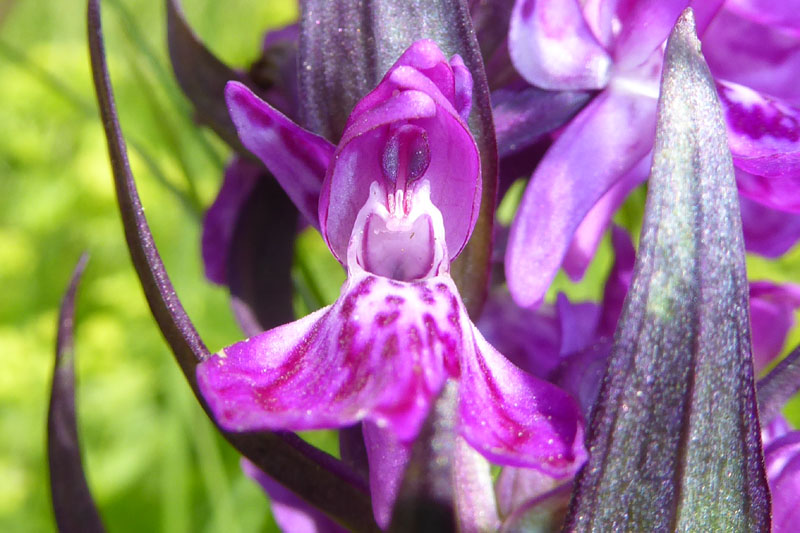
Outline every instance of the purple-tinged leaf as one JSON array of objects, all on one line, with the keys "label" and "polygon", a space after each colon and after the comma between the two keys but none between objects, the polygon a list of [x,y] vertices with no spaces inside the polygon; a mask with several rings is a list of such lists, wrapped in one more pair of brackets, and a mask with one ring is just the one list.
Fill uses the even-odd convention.
[{"label": "purple-tinged leaf", "polygon": [[354,0],[334,2],[327,0],[304,0],[300,2],[301,10],[298,75],[301,125],[333,142],[338,142],[348,118],[356,103],[376,85],[382,74],[377,68],[376,50],[370,19],[371,4]]},{"label": "purple-tinged leaf", "polygon": [[179,85],[196,110],[198,121],[209,126],[229,145],[238,152],[244,151],[225,104],[224,92],[226,83],[231,80],[245,81],[244,77],[221,61],[200,41],[186,21],[179,0],[166,0],[168,50],[172,66]]},{"label": "purple-tinged leaf", "polygon": [[289,533],[345,533],[345,529],[331,521],[327,516],[310,506],[300,498],[270,477],[251,462],[243,458],[241,462],[242,469],[246,475],[258,483],[268,495],[271,509],[276,522],[282,531]]},{"label": "purple-tinged leaf", "polygon": [[481,154],[482,188],[479,218],[468,245],[450,269],[470,314],[475,316],[482,306],[486,292],[491,254],[492,225],[497,187],[497,152],[488,87],[479,48],[466,3],[456,0],[421,1],[417,0],[363,2],[359,0],[332,2],[324,0],[307,0],[302,3],[300,50],[300,101],[306,112],[304,125],[332,141],[338,141],[350,112],[359,100],[377,85],[381,77],[413,42],[431,38],[446,55],[459,54],[473,78],[472,110],[468,124]]},{"label": "purple-tinged leaf", "polygon": [[[126,147],[120,128],[104,53],[100,14],[99,0],[88,0],[87,16],[91,66],[101,116],[107,139],[116,191],[127,242],[133,263],[152,313],[186,378],[207,413],[209,408],[202,399],[197,388],[195,368],[200,361],[211,357],[178,299],[153,241],[128,163]],[[264,432],[245,434],[222,432],[226,439],[246,457],[272,477],[344,525],[355,531],[378,531],[372,518],[370,503],[366,488],[356,476],[338,460],[307,444],[293,434]]]},{"label": "purple-tinged leaf", "polygon": [[234,311],[246,334],[251,335],[291,321],[294,317],[292,302],[293,292],[291,273],[295,239],[298,223],[298,214],[293,204],[277,182],[270,176],[262,175],[240,211],[232,237],[227,266],[227,277]]},{"label": "purple-tinged leaf", "polygon": [[691,10],[685,10],[668,40],[663,73],[654,158],[642,236],[632,282],[619,323],[606,375],[586,439],[592,455],[578,477],[565,528],[570,531],[638,530],[763,531],[770,529],[770,498],[764,469],[754,383],[747,308],[748,290],[733,168],[715,85],[700,53]]},{"label": "purple-tinged leaf", "polygon": [[798,346],[764,377],[758,381],[758,395],[759,415],[764,426],[768,425],[776,416],[780,415],[783,406],[796,394],[800,391],[800,346]]},{"label": "purple-tinged leaf", "polygon": [[105,529],[89,489],[82,464],[77,426],[75,404],[74,339],[75,298],[80,280],[88,260],[88,255],[84,254],[76,266],[60,307],[56,346],[55,363],[48,416],[48,453],[52,502],[57,526],[60,533],[103,533]]}]

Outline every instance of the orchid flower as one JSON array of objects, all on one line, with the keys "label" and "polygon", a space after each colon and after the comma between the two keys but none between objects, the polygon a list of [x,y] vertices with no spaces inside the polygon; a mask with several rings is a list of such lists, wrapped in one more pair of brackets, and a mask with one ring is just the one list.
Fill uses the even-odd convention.
[{"label": "orchid flower", "polygon": [[347,269],[347,280],[337,301],[331,306],[226,348],[197,367],[198,384],[218,422],[230,431],[295,430],[344,427],[364,420],[367,445],[395,440],[401,449],[416,437],[434,398],[448,378],[460,382],[458,431],[471,446],[496,463],[535,467],[556,476],[569,475],[583,459],[581,416],[574,401],[565,392],[518,369],[487,343],[471,322],[449,273],[450,263],[466,244],[474,225],[480,197],[480,159],[465,122],[471,103],[471,76],[457,55],[448,62],[432,41],[417,41],[402,55],[377,87],[353,109],[338,147],[296,125],[239,83],[229,83],[226,93],[231,114],[244,145],[261,159],[309,221],[319,228],[332,253]]},{"label": "orchid flower", "polygon": [[[610,219],[629,191],[646,178],[655,131],[656,102],[665,40],[680,12],[691,2],[687,0],[624,2],[615,3],[545,0],[517,0],[509,29],[509,49],[514,66],[528,82],[543,89],[599,91],[596,97],[562,130],[533,174],[513,224],[506,259],[506,272],[511,293],[520,305],[531,306],[540,301],[560,265],[573,277],[581,277]],[[797,197],[798,157],[800,153],[800,111],[794,100],[783,101],[729,81],[717,79],[740,188],[750,198],[781,211],[780,216],[788,226],[776,248],[784,251],[800,237],[800,211],[789,198]],[[708,28],[707,48],[720,48],[719,57],[737,45],[728,31],[716,28],[713,19],[722,2],[694,2],[700,34]],[[769,34],[795,57],[800,47],[797,31],[784,30],[792,24],[784,16],[781,27]],[[739,12],[742,5],[762,3],[737,0],[728,2],[724,9]],[[775,66],[777,54],[760,58],[767,68]],[[781,10],[763,2],[763,14]],[[734,70],[727,61],[721,75]],[[751,32],[738,31],[737,36],[751,38]],[[752,217],[745,219],[759,225],[762,220]],[[755,75],[740,80],[751,82]]]}]

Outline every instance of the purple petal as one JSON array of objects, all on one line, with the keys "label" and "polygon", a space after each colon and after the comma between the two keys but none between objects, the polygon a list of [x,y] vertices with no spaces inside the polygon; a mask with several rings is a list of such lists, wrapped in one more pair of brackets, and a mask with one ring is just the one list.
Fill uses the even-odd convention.
[{"label": "purple petal", "polygon": [[380,527],[385,529],[389,524],[393,507],[411,454],[410,447],[399,442],[390,430],[380,428],[376,425],[371,423],[364,423],[364,438],[369,460],[370,482],[373,510],[376,521]]},{"label": "purple petal", "polygon": [[791,284],[777,285],[767,281],[750,283],[750,313],[752,332],[753,356],[756,372],[762,370],[780,354],[784,345],[787,335],[795,324],[795,312],[800,306],[800,286]]},{"label": "purple petal", "polygon": [[[335,155],[335,163],[328,172],[320,200],[320,219],[325,237],[334,255],[343,263],[357,214],[369,195],[370,183],[383,180],[382,155],[390,138],[391,126],[408,124],[421,128],[427,137],[430,160],[424,173],[418,178],[430,180],[431,199],[444,217],[445,233],[450,259],[455,258],[464,247],[477,219],[481,190],[479,154],[472,136],[452,105],[438,89],[434,79],[427,77],[429,73],[406,66],[399,66],[391,71],[380,85],[357,106],[352,115]],[[443,76],[439,69],[431,68],[438,78]]]},{"label": "purple petal", "polygon": [[596,40],[584,18],[577,0],[517,0],[512,15],[509,32],[509,51],[515,67],[528,82],[544,89],[567,90],[601,89],[606,86],[610,75],[611,59],[601,44]]},{"label": "purple petal", "polygon": [[243,85],[237,82],[230,82],[226,87],[226,99],[230,113],[239,135],[245,147],[259,157],[264,164],[275,177],[301,212],[314,227],[319,227],[317,212],[319,196],[323,180],[334,151],[334,146],[323,138],[301,128],[254,94]]},{"label": "purple petal", "polygon": [[321,512],[312,507],[289,490],[278,483],[245,458],[241,459],[241,467],[246,475],[261,485],[264,490],[269,496],[272,512],[276,522],[282,531],[289,533],[344,533],[346,530],[332,521]]},{"label": "purple petal", "polygon": [[757,176],[738,169],[736,171],[737,185],[741,196],[749,198],[759,203],[777,210],[800,213],[800,175],[794,175],[771,177]]},{"label": "purple petal", "polygon": [[263,171],[262,167],[254,162],[244,158],[237,157],[226,167],[222,185],[216,199],[206,213],[203,222],[202,247],[202,254],[206,276],[210,281],[222,285],[227,284],[227,265],[231,241],[240,210],[250,194]]},{"label": "purple petal", "polygon": [[548,379],[567,392],[580,403],[583,415],[588,418],[596,402],[605,373],[612,346],[610,338],[606,337],[598,339],[590,346],[565,358]]},{"label": "purple petal", "polygon": [[495,290],[488,299],[483,313],[476,325],[490,344],[517,366],[538,377],[545,378],[558,365],[561,346],[561,330],[560,321],[555,308],[549,305],[543,305],[534,311],[520,307],[514,304],[509,293],[505,291]]},{"label": "purple petal", "polygon": [[578,227],[592,208],[614,184],[645,156],[652,146],[655,124],[655,101],[648,97],[613,89],[604,92],[574,119],[552,146],[532,177],[512,226],[506,258],[506,272],[511,293],[520,305],[530,306],[541,300],[560,265]]},{"label": "purple petal", "polygon": [[728,127],[728,141],[737,167],[747,172],[766,177],[793,177],[796,182],[800,173],[800,108],[793,107],[776,99],[762,95],[746,87],[726,82],[718,82],[718,90]]},{"label": "purple petal", "polygon": [[681,13],[689,5],[689,0],[638,0],[634,2],[619,2],[616,14],[623,25],[614,45],[615,51],[614,56],[615,68],[625,71],[644,63],[653,52],[663,44]]},{"label": "purple petal", "polygon": [[800,11],[798,11],[796,3],[792,1],[777,2],[773,0],[728,0],[726,7],[739,14],[761,24],[775,26],[785,28],[791,30],[796,33],[800,34]]},{"label": "purple petal", "polygon": [[612,229],[612,245],[615,255],[615,260],[605,286],[600,323],[598,329],[598,336],[611,338],[616,330],[618,321],[633,275],[635,260],[635,249],[630,236],[624,228],[614,225]]},{"label": "purple petal", "polygon": [[[714,19],[703,39],[703,50],[712,71],[715,77],[746,86],[760,92],[784,99],[796,105],[800,105],[800,84],[796,83],[797,73],[800,69],[800,35],[796,25],[794,34],[774,24],[760,22],[731,8],[730,0]],[[767,2],[772,6],[791,5],[791,2]]]},{"label": "purple petal", "polygon": [[800,520],[800,450],[800,431],[793,431],[779,438],[768,445],[765,449],[765,461],[772,498],[772,530],[776,533],[791,533],[795,531]]},{"label": "purple petal", "polygon": [[499,155],[501,158],[520,151],[530,146],[546,134],[560,127],[573,117],[584,106],[588,103],[590,96],[589,92],[567,91],[547,91],[527,85],[516,89],[503,88],[492,92],[493,108]]},{"label": "purple petal", "polygon": [[366,420],[391,429],[403,441],[414,439],[432,401],[447,375],[458,374],[458,357],[463,345],[464,313],[450,277],[442,276],[415,283],[403,283],[362,273],[350,276],[336,303],[292,323],[274,329],[225,349],[197,367],[199,385],[217,421],[228,430],[247,431],[266,429],[297,430],[339,427]]},{"label": "purple petal", "polygon": [[512,364],[486,342],[482,335],[474,328],[474,354],[466,353],[461,376],[461,434],[472,446],[493,462],[505,465],[534,467],[554,477],[565,477],[573,474],[586,458],[586,452],[583,446],[583,430],[582,417],[574,400],[562,390],[521,370]]},{"label": "purple petal", "polygon": [[574,280],[581,279],[592,260],[606,230],[614,215],[632,190],[648,178],[652,157],[648,155],[641,160],[606,192],[588,213],[577,229],[573,240],[565,256],[563,263],[564,270]]},{"label": "purple petal", "polygon": [[600,306],[593,302],[571,303],[565,294],[559,293],[557,297],[556,305],[560,319],[562,335],[560,352],[562,356],[584,349],[595,342],[597,325],[600,315]]},{"label": "purple petal", "polygon": [[496,482],[497,503],[501,516],[505,517],[528,502],[552,490],[558,484],[558,480],[537,470],[528,468],[504,467]]},{"label": "purple petal", "polygon": [[714,20],[725,3],[725,0],[690,0],[689,4],[694,12],[698,36],[703,39],[710,23]]},{"label": "purple petal", "polygon": [[800,213],[790,213],[771,208],[741,195],[740,203],[743,231],[747,250],[771,258],[778,258],[792,248],[800,239]]}]

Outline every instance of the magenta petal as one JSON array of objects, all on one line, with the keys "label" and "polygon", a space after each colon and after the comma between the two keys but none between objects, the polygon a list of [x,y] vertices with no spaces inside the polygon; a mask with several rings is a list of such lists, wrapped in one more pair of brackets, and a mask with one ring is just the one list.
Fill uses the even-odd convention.
[{"label": "magenta petal", "polygon": [[794,175],[771,177],[759,176],[737,169],[736,174],[737,184],[740,194],[761,204],[779,210],[800,213],[800,175]]},{"label": "magenta petal", "polygon": [[365,443],[369,461],[370,479],[370,485],[374,517],[379,526],[385,529],[389,525],[392,511],[403,477],[407,465],[410,459],[410,448],[399,442],[390,430],[378,428],[375,424],[366,423],[363,430]]},{"label": "magenta petal", "polygon": [[774,209],[741,195],[740,200],[740,210],[742,218],[742,225],[747,251],[772,258],[780,257],[794,246],[800,239],[800,213],[792,213]]},{"label": "magenta petal", "polygon": [[420,282],[403,283],[362,273],[350,276],[337,303],[303,318],[229,347],[199,365],[197,371],[199,387],[219,424],[231,431],[274,430],[297,430],[340,427],[366,420],[391,429],[400,440],[407,441],[415,437],[427,413],[428,407],[447,376],[458,374],[458,355],[462,349],[466,318],[451,279],[445,275]]},{"label": "magenta petal", "polygon": [[[762,23],[748,16],[736,12],[728,2],[725,7],[715,18],[703,38],[703,50],[711,70],[715,77],[749,87],[757,91],[783,99],[796,105],[800,105],[800,86],[797,82],[797,74],[800,70],[800,26],[795,26],[794,34],[771,23]],[[789,2],[768,2],[775,6],[792,4]],[[798,13],[796,5],[794,9]]]},{"label": "magenta petal", "polygon": [[474,327],[474,352],[466,351],[462,363],[460,402],[461,432],[468,443],[490,460],[503,465],[532,467],[555,477],[563,477],[573,474],[586,458],[586,452],[583,446],[583,425],[579,407],[569,395],[555,386],[526,373],[512,364],[486,342],[478,330]]},{"label": "magenta petal", "polygon": [[256,163],[241,157],[236,157],[226,168],[221,188],[215,200],[206,212],[203,222],[202,243],[202,255],[206,277],[212,282],[223,285],[227,283],[227,266],[231,241],[240,210],[250,194],[263,171],[262,167]]},{"label": "magenta petal", "polygon": [[610,75],[611,59],[604,48],[595,38],[584,18],[577,0],[517,0],[512,13],[509,32],[509,50],[513,64],[523,77],[532,84],[544,89],[561,90],[600,89],[606,86]]},{"label": "magenta petal", "polygon": [[772,361],[779,356],[789,332],[795,324],[795,313],[800,306],[800,286],[791,284],[777,285],[767,281],[750,283],[750,312],[752,331],[753,359],[756,372],[762,370]]},{"label": "magenta petal", "polygon": [[718,82],[718,90],[728,128],[728,138],[735,165],[746,172],[767,177],[794,177],[796,181],[800,175],[800,108],[793,107],[773,98],[762,95],[746,87],[726,82]]},{"label": "magenta petal", "polygon": [[[326,178],[320,201],[320,219],[325,237],[332,251],[340,261],[344,261],[357,214],[369,196],[370,184],[382,179],[382,155],[390,134],[389,129],[392,124],[408,124],[420,127],[427,135],[430,157],[430,162],[421,178],[430,180],[431,202],[442,212],[448,251],[451,259],[457,256],[467,241],[476,221],[481,191],[479,155],[474,141],[466,126],[452,108],[448,111],[438,104],[435,85],[408,66],[394,71],[395,76],[428,91],[405,90],[374,107],[361,112],[355,120],[351,119],[336,153],[335,161]],[[375,92],[384,90],[380,86]]]},{"label": "magenta petal", "polygon": [[762,24],[785,28],[794,32],[800,34],[800,11],[796,2],[792,0],[787,0],[779,2],[774,0],[728,0],[726,7],[742,16]]},{"label": "magenta petal", "polygon": [[772,497],[772,529],[774,533],[794,533],[800,520],[800,431],[793,431],[768,444],[765,448],[765,464]]},{"label": "magenta petal", "polygon": [[515,300],[522,306],[532,306],[541,300],[559,267],[578,227],[593,207],[614,184],[645,156],[652,146],[655,127],[655,101],[648,97],[611,89],[603,93],[574,119],[552,146],[532,176],[512,226],[506,258],[506,271],[509,287]]},{"label": "magenta petal", "polygon": [[597,332],[600,337],[612,338],[616,329],[618,320],[632,279],[635,260],[635,249],[631,238],[626,230],[614,224],[612,228],[612,245],[615,255],[615,260],[605,286],[604,291],[602,309],[599,327]]},{"label": "magenta petal", "polygon": [[320,226],[317,211],[320,192],[325,173],[334,152],[334,146],[325,139],[303,129],[255,95],[241,83],[229,82],[226,87],[226,101],[238,133],[245,147],[258,157],[275,177],[301,212],[315,228]]},{"label": "magenta petal", "polygon": [[627,173],[608,190],[589,212],[576,230],[574,238],[564,259],[563,266],[567,274],[574,280],[581,279],[592,260],[606,230],[614,215],[632,190],[641,183],[647,179],[652,159],[650,154],[641,160]]},{"label": "magenta petal", "polygon": [[281,530],[287,533],[345,533],[345,529],[335,523],[322,513],[309,505],[289,490],[274,480],[249,461],[243,458],[241,462],[242,469],[246,475],[261,485],[269,497],[274,518]]},{"label": "magenta petal", "polygon": [[571,303],[564,293],[559,293],[556,302],[562,332],[560,354],[564,356],[584,349],[596,341],[596,331],[600,315],[600,306],[593,302]]},{"label": "magenta petal", "polygon": [[655,50],[665,42],[681,13],[689,5],[689,0],[638,0],[634,2],[618,2],[617,16],[622,23],[622,27],[615,44],[615,67],[624,71],[637,66],[645,62]]}]

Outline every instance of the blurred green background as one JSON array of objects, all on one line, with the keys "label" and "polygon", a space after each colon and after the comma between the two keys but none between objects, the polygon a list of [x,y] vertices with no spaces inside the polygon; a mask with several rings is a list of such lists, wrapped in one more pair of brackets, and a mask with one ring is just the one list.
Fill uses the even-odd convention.
[{"label": "blurred green background", "polygon": [[[263,492],[240,472],[237,454],[218,436],[194,400],[150,316],[129,260],[115,203],[105,142],[98,119],[88,64],[84,3],[53,0],[5,0],[0,3],[0,300],[0,531],[45,531],[53,529],[45,455],[45,425],[52,366],[57,307],[73,266],[84,249],[92,255],[79,295],[76,339],[79,427],[89,482],[109,531],[230,532],[275,531]],[[228,306],[227,292],[205,282],[200,261],[199,228],[202,210],[214,198],[229,150],[210,133],[191,124],[191,109],[174,83],[165,50],[164,7],[162,1],[104,0],[103,10],[107,52],[122,126],[131,146],[132,166],[157,244],[183,303],[212,352],[242,337]],[[210,48],[230,65],[244,66],[256,58],[264,30],[294,21],[298,11],[294,1],[217,0],[184,0],[187,19]],[[553,291],[566,290],[577,299],[600,296],[600,283],[612,260],[606,243],[583,283],[573,286],[560,274]],[[778,264],[750,259],[752,278],[791,279],[800,263],[799,248]],[[305,235],[299,255],[317,255],[332,261],[317,236]],[[641,194],[619,217],[633,227],[641,213]],[[337,296],[338,282],[322,287],[326,300]],[[330,448],[333,440],[326,434],[310,437]],[[796,329],[788,345],[795,345],[800,337]]]}]

